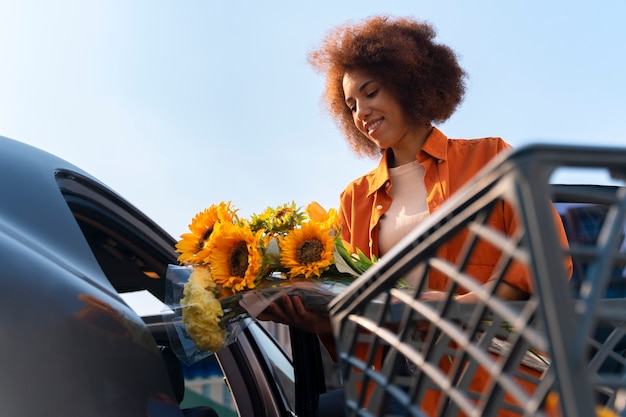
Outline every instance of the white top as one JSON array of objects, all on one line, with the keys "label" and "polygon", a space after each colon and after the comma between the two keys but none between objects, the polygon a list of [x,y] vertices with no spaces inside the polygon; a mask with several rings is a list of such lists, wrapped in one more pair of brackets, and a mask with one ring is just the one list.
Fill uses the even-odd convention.
[{"label": "white top", "polygon": [[382,216],[379,226],[379,253],[381,257],[418,225],[429,216],[427,201],[427,192],[424,180],[425,170],[416,160],[406,164],[389,169],[392,185],[390,191],[392,202],[387,212]]}]

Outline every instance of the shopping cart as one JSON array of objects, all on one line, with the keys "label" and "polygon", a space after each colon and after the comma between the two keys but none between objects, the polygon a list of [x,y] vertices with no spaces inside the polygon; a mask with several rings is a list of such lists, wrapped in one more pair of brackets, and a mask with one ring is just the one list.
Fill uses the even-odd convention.
[{"label": "shopping cart", "polygon": [[[346,413],[350,416],[380,416],[387,415],[426,416],[421,405],[434,401],[437,416],[496,416],[506,412],[522,416],[551,416],[592,417],[599,411],[626,416],[626,298],[610,298],[613,286],[624,287],[626,258],[624,240],[626,189],[622,186],[551,186],[551,177],[562,168],[604,170],[620,181],[626,178],[626,149],[534,145],[519,149],[497,159],[381,260],[331,303],[330,313],[339,355],[339,366],[344,380]],[[513,265],[525,265],[535,288],[528,301],[506,302],[494,295]],[[500,249],[499,261],[491,274],[493,287],[480,286],[474,278],[468,260],[479,245],[492,245]],[[589,234],[588,239],[570,240],[569,250],[561,246],[555,232],[552,201],[571,202],[571,209],[561,213],[564,221],[574,216],[579,222],[567,229],[568,236]],[[491,227],[491,213],[501,204],[510,205],[517,216],[517,230],[507,235]],[[443,301],[421,301],[418,294],[428,289],[429,274],[445,274],[448,283]],[[454,239],[464,240],[460,257],[452,264],[439,255],[440,247]],[[479,302],[460,303],[453,297],[458,286],[476,292]],[[574,275],[569,282],[564,261],[570,256],[574,263]],[[409,276],[414,281],[413,290],[400,286]]]}]

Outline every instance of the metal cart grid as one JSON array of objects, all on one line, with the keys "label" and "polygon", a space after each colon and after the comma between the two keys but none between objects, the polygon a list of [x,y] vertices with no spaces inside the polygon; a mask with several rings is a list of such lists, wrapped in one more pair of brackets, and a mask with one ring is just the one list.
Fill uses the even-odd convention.
[{"label": "metal cart grid", "polygon": [[[607,300],[604,295],[613,271],[625,265],[621,247],[626,201],[623,188],[616,188],[614,193],[590,194],[586,189],[560,190],[550,186],[549,179],[554,170],[562,166],[606,168],[618,177],[624,178],[626,150],[614,149],[532,146],[515,151],[495,161],[419,228],[333,302],[331,314],[346,391],[346,409],[349,415],[369,416],[390,415],[425,416],[420,405],[435,400],[438,415],[495,416],[507,411],[515,415],[591,416],[599,404],[618,410],[626,376],[623,356],[616,347],[623,341],[626,304],[620,299]],[[552,204],[558,192],[560,199],[602,204],[608,211],[598,240],[564,250],[556,238]],[[510,273],[519,273],[521,267],[531,277],[535,290],[529,300],[522,302],[505,302],[494,295]],[[489,274],[493,279],[491,288],[482,287],[474,277],[473,257],[482,244],[499,248],[499,262]],[[431,274],[443,274],[448,278],[444,301],[421,301],[417,295],[426,290]],[[516,229],[505,235],[494,226],[494,211],[504,205],[514,211],[518,220]],[[586,268],[575,291],[567,281],[564,261],[567,256]],[[462,246],[461,254],[453,264],[440,255],[441,247],[456,241]],[[475,291],[480,300],[472,303],[459,303],[453,297],[458,286]],[[398,287],[399,277],[415,281],[414,292]]]}]

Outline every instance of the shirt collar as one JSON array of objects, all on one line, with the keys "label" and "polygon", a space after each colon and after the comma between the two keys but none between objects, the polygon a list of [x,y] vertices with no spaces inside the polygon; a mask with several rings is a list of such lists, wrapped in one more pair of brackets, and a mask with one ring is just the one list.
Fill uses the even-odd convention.
[{"label": "shirt collar", "polygon": [[418,154],[417,159],[421,162],[426,158],[425,154],[435,159],[440,160],[447,160],[447,146],[448,140],[447,136],[434,126],[431,132]]},{"label": "shirt collar", "polygon": [[368,181],[369,185],[368,190],[368,196],[374,193],[385,185],[389,179],[388,166],[388,154],[389,150],[385,150],[378,166],[368,174]]},{"label": "shirt collar", "polygon": [[[429,157],[439,160],[447,160],[447,136],[434,126],[416,158],[420,163]],[[369,180],[368,195],[371,195],[384,186],[390,178],[388,171],[388,157],[389,149],[383,155],[378,166],[368,174]]]}]

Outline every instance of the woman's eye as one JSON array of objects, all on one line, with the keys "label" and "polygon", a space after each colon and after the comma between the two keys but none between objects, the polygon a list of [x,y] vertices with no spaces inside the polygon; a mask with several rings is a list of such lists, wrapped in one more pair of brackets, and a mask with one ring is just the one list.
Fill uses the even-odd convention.
[{"label": "woman's eye", "polygon": [[379,90],[377,89],[375,89],[371,91],[366,94],[367,97],[370,98],[374,97],[378,92]]}]

